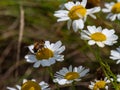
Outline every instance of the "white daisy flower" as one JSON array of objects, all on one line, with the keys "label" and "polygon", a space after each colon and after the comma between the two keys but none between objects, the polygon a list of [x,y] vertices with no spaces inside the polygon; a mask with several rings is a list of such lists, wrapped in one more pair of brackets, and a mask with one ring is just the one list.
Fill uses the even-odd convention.
[{"label": "white daisy flower", "polygon": [[61,85],[69,84],[73,82],[74,81],[80,81],[82,77],[84,77],[89,71],[89,69],[85,69],[85,68],[81,66],[77,67],[74,67],[73,70],[71,64],[69,67],[69,69],[68,69],[64,67],[58,72],[56,72],[55,77],[54,75],[55,79],[53,79],[53,82],[57,83]]},{"label": "white daisy flower", "polygon": [[45,66],[49,66],[53,64],[57,61],[63,61],[64,59],[64,55],[61,55],[61,53],[65,50],[65,46],[61,46],[62,44],[62,42],[60,41],[55,42],[57,43],[51,43],[51,45],[49,41],[45,41],[44,46],[41,50],[39,50],[35,53],[33,49],[34,47],[34,45],[32,45],[28,46],[29,50],[34,54],[28,55],[25,56],[26,61],[30,63],[34,63],[33,67],[38,68],[40,65]]},{"label": "white daisy flower", "polygon": [[119,64],[120,62],[120,46],[115,50],[111,50],[111,54],[110,59],[115,60],[117,60],[116,64]]},{"label": "white daisy flower", "polygon": [[105,77],[104,80],[95,80],[95,82],[91,82],[91,86],[90,84],[89,87],[91,90],[102,90],[100,89],[108,90],[108,85],[106,84],[110,83],[110,80],[107,79],[107,77]]},{"label": "white daisy flower", "polygon": [[71,26],[72,23],[73,30],[76,32],[79,30],[77,29],[83,29],[84,27],[84,22],[86,21],[87,15],[89,15],[95,19],[96,19],[96,16],[92,14],[100,11],[100,7],[96,7],[89,9],[87,9],[85,8],[87,3],[87,0],[82,0],[82,2],[76,1],[76,3],[72,2],[65,3],[64,5],[67,10],[59,10],[55,12],[54,16],[58,17],[58,21],[57,19],[58,23],[60,21],[68,21],[67,24],[69,30]]},{"label": "white daisy flower", "polygon": [[113,29],[109,30],[105,28],[105,29],[102,30],[102,27],[98,26],[100,27],[91,26],[87,26],[88,31],[86,30],[82,30],[81,35],[81,39],[88,40],[89,40],[88,43],[89,45],[93,45],[96,44],[100,47],[104,47],[105,45],[109,45],[110,46],[114,44],[114,43],[118,43],[117,42],[116,40],[118,39],[118,36],[114,34],[115,32],[115,30]]},{"label": "white daisy flower", "polygon": [[16,85],[16,88],[11,87],[7,87],[7,90],[50,90],[49,85],[43,81],[42,81],[39,83],[37,83],[35,79],[29,80],[24,79],[23,82],[24,83],[20,86],[21,85]]},{"label": "white daisy flower", "polygon": [[118,74],[117,77],[117,81],[120,82],[120,74]]},{"label": "white daisy flower", "polygon": [[119,21],[120,19],[120,0],[117,0],[116,4],[115,2],[107,3],[105,3],[105,7],[107,8],[103,8],[102,11],[105,13],[110,13],[107,15],[107,19],[110,19],[112,21],[116,20],[116,17]]}]

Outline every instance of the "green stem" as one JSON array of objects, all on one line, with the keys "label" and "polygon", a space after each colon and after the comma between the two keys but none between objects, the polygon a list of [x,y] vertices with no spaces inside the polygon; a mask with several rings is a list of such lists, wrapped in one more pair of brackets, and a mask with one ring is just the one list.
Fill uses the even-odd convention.
[{"label": "green stem", "polygon": [[[52,67],[51,66],[47,68],[52,80],[54,79],[53,70],[52,72]],[[55,85],[57,89],[58,90],[60,90],[58,84],[56,82]]]},{"label": "green stem", "polygon": [[73,89],[71,90],[76,90],[75,85],[75,83],[73,81],[71,88]]},{"label": "green stem", "polygon": [[[104,63],[100,56],[100,48],[98,46],[97,49],[93,50],[87,43],[85,40],[85,42],[86,44],[90,50],[94,55],[96,58],[96,59],[99,63],[102,68],[102,70],[103,70],[105,75],[111,82],[115,89],[116,90],[118,90],[117,84],[116,77],[111,70],[107,62],[104,61]],[[114,81],[111,80],[111,75],[112,77]]]}]

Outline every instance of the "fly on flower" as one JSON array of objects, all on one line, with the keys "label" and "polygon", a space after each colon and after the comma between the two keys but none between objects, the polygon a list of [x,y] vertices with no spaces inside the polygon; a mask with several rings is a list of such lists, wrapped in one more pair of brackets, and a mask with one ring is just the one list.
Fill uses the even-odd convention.
[{"label": "fly on flower", "polygon": [[[60,54],[65,50],[65,46],[62,46],[62,42],[60,41],[55,42],[57,43],[50,43],[49,41],[45,41],[43,42],[42,40],[40,44],[38,41],[38,43],[28,46],[28,47],[31,52],[31,54],[25,55],[25,57],[26,61],[30,63],[34,63],[33,67],[38,68],[40,65],[45,66],[49,66],[53,64],[57,61],[63,61],[64,59],[64,55]],[[38,48],[36,49],[35,49],[37,52],[34,51],[34,48]]]},{"label": "fly on flower", "polygon": [[45,41],[44,40],[40,40],[40,41],[34,43],[34,47],[33,50],[36,54],[36,52],[43,49],[45,45]]}]

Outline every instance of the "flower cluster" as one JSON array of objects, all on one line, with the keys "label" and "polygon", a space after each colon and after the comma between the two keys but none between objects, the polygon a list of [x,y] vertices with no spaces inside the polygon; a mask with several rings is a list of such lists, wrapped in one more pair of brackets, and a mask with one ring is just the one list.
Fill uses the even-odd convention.
[{"label": "flower cluster", "polygon": [[[93,25],[91,26],[86,24],[88,15],[94,19],[98,18],[93,14],[100,12],[101,11],[104,13],[109,13],[106,18],[112,20],[110,21],[120,20],[120,0],[116,0],[118,1],[115,3],[113,2],[109,3],[105,3],[105,7],[107,8],[102,8],[99,6],[87,9],[86,7],[87,3],[87,0],[82,0],[81,2],[77,1],[74,2],[70,1],[64,4],[64,8],[60,10],[56,11],[55,10],[54,16],[58,18],[57,22],[63,21],[67,21],[67,28],[70,29],[72,25],[72,28],[76,33],[79,29],[80,36],[82,40],[86,40],[88,41],[88,45],[95,45],[95,43],[98,47],[96,48],[102,48],[106,46],[104,45],[112,46],[117,43],[118,37],[115,33],[115,30],[113,29],[102,28],[102,26],[97,26]],[[26,55],[25,56],[26,61],[30,63],[34,63],[33,67],[35,68],[39,68],[41,66],[50,68],[49,67],[52,65],[56,63],[56,61],[62,62],[63,60],[64,62],[64,55],[62,54],[65,49],[65,47],[60,40],[55,43],[50,43],[50,41],[40,41],[38,42],[37,42],[32,45],[28,46],[29,49],[31,53]],[[55,73],[52,78],[54,83],[56,84],[63,85],[72,84],[75,82],[79,82],[83,79],[82,78],[86,76],[90,70],[80,65],[81,66],[75,67],[73,68],[71,64],[69,67],[69,68],[64,67],[60,70]],[[105,74],[105,77],[98,80],[99,79],[95,79],[95,82],[91,81],[90,85],[88,85],[89,89],[94,90],[107,90],[109,89],[109,85],[111,85],[116,89],[114,90],[119,90],[117,86],[120,85],[117,83],[120,83],[120,75],[114,75],[107,64],[102,60],[101,56],[96,56],[96,52],[95,52],[95,56],[102,68]],[[16,85],[16,89],[11,87],[7,87],[7,89],[12,90],[50,90],[49,85],[43,81],[39,83],[38,83],[34,80],[23,80],[23,84],[20,86],[21,85]],[[110,59],[118,61],[115,63],[119,64],[120,62],[120,47],[119,47],[115,50],[111,50],[110,53]],[[93,50],[91,51],[96,51],[97,50]]]}]

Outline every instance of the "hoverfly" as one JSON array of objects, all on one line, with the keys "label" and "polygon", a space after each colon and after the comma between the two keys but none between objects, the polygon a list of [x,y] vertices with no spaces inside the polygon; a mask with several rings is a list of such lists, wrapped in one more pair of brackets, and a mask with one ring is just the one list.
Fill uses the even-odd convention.
[{"label": "hoverfly", "polygon": [[45,42],[44,40],[40,40],[40,41],[34,43],[34,47],[33,50],[36,54],[36,52],[43,49],[45,45],[44,46]]}]

